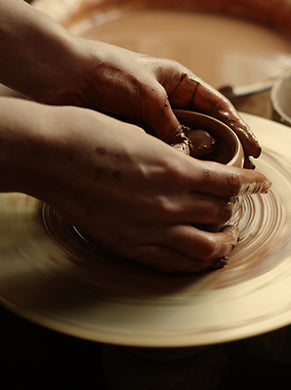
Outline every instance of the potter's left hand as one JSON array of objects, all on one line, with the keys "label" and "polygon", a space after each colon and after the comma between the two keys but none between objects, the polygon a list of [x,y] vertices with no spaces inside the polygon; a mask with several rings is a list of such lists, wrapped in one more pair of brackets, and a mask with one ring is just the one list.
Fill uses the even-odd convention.
[{"label": "potter's left hand", "polygon": [[[246,156],[258,157],[260,153],[260,147],[254,135],[246,123],[242,120],[230,101],[216,90],[196,76],[189,70],[175,61],[150,57],[100,42],[86,40],[79,38],[75,39],[78,56],[79,65],[82,69],[79,75],[79,82],[74,84],[75,88],[70,96],[75,104],[93,108],[104,112],[145,126],[161,139],[169,143],[175,143],[175,139],[179,130],[179,123],[173,112],[172,107],[186,108],[203,112],[219,119],[229,125],[236,133],[242,142]],[[64,103],[73,103],[68,100]]]},{"label": "potter's left hand", "polygon": [[0,26],[0,32],[4,38],[0,42],[0,51],[6,54],[0,58],[0,81],[38,101],[51,104],[77,105],[98,110],[127,120],[145,126],[161,139],[173,144],[180,129],[178,121],[173,112],[172,107],[187,108],[200,111],[218,118],[229,125],[238,135],[244,147],[246,156],[258,157],[261,150],[256,139],[248,127],[242,120],[230,102],[216,90],[198,78],[189,70],[180,64],[169,60],[153,58],[100,42],[83,39],[72,35],[56,22],[21,0],[10,0],[9,3],[0,1],[0,12],[3,22]]}]

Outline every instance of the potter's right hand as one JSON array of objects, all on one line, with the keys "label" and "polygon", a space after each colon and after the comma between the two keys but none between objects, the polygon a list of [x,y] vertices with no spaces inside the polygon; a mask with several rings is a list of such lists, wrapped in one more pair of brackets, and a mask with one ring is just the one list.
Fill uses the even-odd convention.
[{"label": "potter's right hand", "polygon": [[158,139],[145,133],[142,129],[90,110],[73,107],[53,107],[14,99],[0,98],[1,166],[1,191],[20,191],[33,195],[54,207],[66,220],[97,241],[99,245],[124,257],[167,271],[178,271],[195,272],[220,267],[223,263],[222,258],[230,254],[238,239],[238,231],[233,227],[228,227],[216,234],[195,228],[191,224],[224,224],[231,216],[233,208],[233,199],[239,195],[266,192],[270,184],[262,174],[251,170],[233,168],[212,162],[204,162],[182,154]]}]

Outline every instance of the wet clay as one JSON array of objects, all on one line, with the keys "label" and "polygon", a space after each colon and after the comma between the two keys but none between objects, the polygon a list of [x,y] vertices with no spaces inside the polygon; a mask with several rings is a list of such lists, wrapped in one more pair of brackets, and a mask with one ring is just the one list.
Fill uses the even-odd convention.
[{"label": "wet clay", "polygon": [[190,152],[191,156],[198,158],[202,158],[200,159],[206,158],[215,150],[216,142],[215,137],[211,136],[210,133],[202,129],[191,130],[191,128],[188,136],[190,141]]},{"label": "wet clay", "polygon": [[[204,129],[193,129],[185,125],[181,124],[178,128],[176,132],[173,136],[166,140],[166,142],[179,151],[186,154],[196,158],[203,159],[207,159],[215,149],[216,143],[215,137],[210,134],[209,132]],[[230,154],[228,162],[232,156]]]},{"label": "wet clay", "polygon": [[206,115],[192,111],[174,109],[174,112],[182,126],[186,137],[188,137],[190,155],[196,158],[213,161],[243,168],[244,160],[242,147],[236,135],[230,128],[220,121]]},{"label": "wet clay", "polygon": [[180,62],[213,86],[217,88],[227,85],[241,86],[258,82],[267,79],[277,77],[291,68],[291,45],[290,41],[274,31],[256,23],[220,15],[170,10],[155,10],[147,9],[127,10],[117,9],[102,13],[96,7],[81,21],[69,24],[67,28],[77,35],[91,39],[99,40],[149,55],[173,59]]}]

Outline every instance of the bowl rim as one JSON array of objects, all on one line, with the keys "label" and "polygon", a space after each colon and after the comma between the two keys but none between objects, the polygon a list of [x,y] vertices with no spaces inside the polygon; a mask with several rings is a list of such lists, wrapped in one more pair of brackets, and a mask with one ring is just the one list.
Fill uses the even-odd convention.
[{"label": "bowl rim", "polygon": [[243,167],[244,161],[244,154],[242,145],[236,133],[225,123],[218,119],[207,114],[202,113],[197,111],[194,111],[186,109],[182,109],[178,108],[180,109],[173,109],[174,114],[176,115],[178,119],[184,114],[185,114],[194,118],[192,119],[198,118],[206,120],[206,121],[218,124],[221,127],[227,132],[229,136],[231,136],[234,141],[235,146],[233,156],[225,165],[230,166],[234,165],[240,155],[242,160],[241,167]]}]

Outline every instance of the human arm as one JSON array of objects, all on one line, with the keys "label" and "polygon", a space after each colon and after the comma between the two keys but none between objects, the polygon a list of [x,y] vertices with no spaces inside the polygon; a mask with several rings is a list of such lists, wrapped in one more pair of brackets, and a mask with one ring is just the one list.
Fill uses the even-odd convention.
[{"label": "human arm", "polygon": [[20,0],[12,0],[8,3],[2,0],[0,4],[1,18],[1,35],[0,50],[7,54],[0,59],[0,72],[3,82],[36,100],[51,104],[70,104],[93,108],[147,127],[156,135],[169,143],[175,142],[179,123],[172,110],[172,106],[198,110],[219,118],[228,124],[237,132],[243,144],[246,155],[259,156],[260,150],[258,143],[248,126],[244,123],[228,100],[181,65],[171,61],[148,57],[100,42],[81,39],[70,34],[53,20],[34,9]]}]

